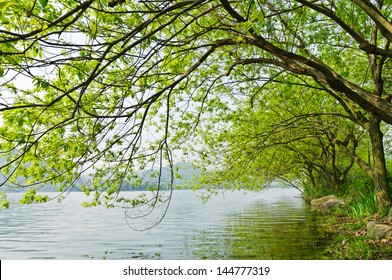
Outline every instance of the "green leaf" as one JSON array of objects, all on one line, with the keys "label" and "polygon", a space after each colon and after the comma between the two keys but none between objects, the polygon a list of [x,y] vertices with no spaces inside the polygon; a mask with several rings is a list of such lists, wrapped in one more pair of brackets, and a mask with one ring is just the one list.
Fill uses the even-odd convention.
[{"label": "green leaf", "polygon": [[48,0],[39,0],[40,3],[42,7],[46,7],[47,3],[48,5]]},{"label": "green leaf", "polygon": [[0,77],[4,76],[4,71],[5,73],[4,69],[5,68],[0,67]]},{"label": "green leaf", "polygon": [[20,203],[21,204],[28,204],[39,203],[43,203],[49,201],[50,199],[47,195],[41,196],[43,195],[37,195],[36,190],[32,189],[28,190],[23,194],[22,200],[21,198]]},{"label": "green leaf", "polygon": [[32,204],[34,201],[34,199],[36,195],[36,191],[33,189],[29,189],[31,190],[27,190],[23,195],[22,199],[20,200],[20,204]]},{"label": "green leaf", "polygon": [[0,209],[8,209],[10,207],[10,203],[7,199],[7,195],[2,193],[1,191],[0,194]]},{"label": "green leaf", "polygon": [[0,10],[4,10],[9,6],[15,2],[13,1],[2,1],[0,0]]}]

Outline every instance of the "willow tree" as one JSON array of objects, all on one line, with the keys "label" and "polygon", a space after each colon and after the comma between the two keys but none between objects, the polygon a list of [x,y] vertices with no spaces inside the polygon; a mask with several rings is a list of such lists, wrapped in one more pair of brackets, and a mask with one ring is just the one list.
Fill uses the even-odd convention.
[{"label": "willow tree", "polygon": [[[231,98],[225,85],[231,81],[233,94],[247,89],[236,87],[236,80],[230,78],[233,69],[241,65],[255,65],[250,71],[259,73],[258,80],[264,79],[272,80],[281,70],[308,77],[337,97],[359,109],[352,111],[363,123],[369,133],[373,147],[374,169],[373,176],[380,206],[385,207],[392,204],[386,181],[386,170],[382,142],[381,122],[392,124],[392,105],[390,101],[390,82],[387,78],[390,68],[392,25],[388,20],[391,15],[391,7],[382,1],[355,0],[319,1],[293,0],[234,1],[222,0],[157,1],[69,0],[50,1],[45,0],[25,1],[2,0],[0,4],[0,43],[1,107],[0,149],[2,154],[2,172],[6,178],[1,182],[12,187],[37,186],[49,182],[64,191],[83,180],[80,174],[87,174],[88,182],[78,184],[83,191],[95,194],[92,205],[104,201],[109,205],[124,202],[154,206],[159,202],[158,195],[149,200],[128,201],[118,197],[123,180],[138,181],[138,176],[134,171],[148,166],[172,165],[172,149],[182,145],[203,119],[203,113],[221,106],[219,110],[225,111],[224,101]],[[157,186],[171,185],[173,174],[168,179],[158,175]],[[354,59],[361,63],[354,75],[346,71]],[[30,191],[25,201],[46,200]],[[177,118],[185,120],[180,126],[172,120]],[[346,58],[352,55],[353,60],[337,59],[342,55]]]}]

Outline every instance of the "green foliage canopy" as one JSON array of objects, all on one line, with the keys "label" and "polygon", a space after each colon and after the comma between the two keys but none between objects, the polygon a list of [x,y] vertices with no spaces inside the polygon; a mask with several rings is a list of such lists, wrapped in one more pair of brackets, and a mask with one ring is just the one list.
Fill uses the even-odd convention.
[{"label": "green foliage canopy", "polygon": [[[164,162],[172,165],[172,150],[183,145],[209,113],[222,114],[237,103],[251,88],[260,86],[259,81],[271,81],[283,71],[310,78],[318,85],[351,105],[347,111],[365,126],[369,114],[387,123],[392,123],[390,67],[392,31],[390,4],[381,1],[355,0],[327,0],[313,1],[299,0],[227,1],[200,0],[178,1],[117,1],[97,0],[75,1],[9,1],[0,1],[0,47],[1,105],[0,149],[2,161],[3,183],[12,187],[39,186],[48,182],[65,191],[78,183],[86,194],[95,193],[92,206],[103,201],[109,206],[115,204],[123,181],[138,181],[135,171],[152,165],[161,168]],[[371,58],[377,67],[369,72],[367,67],[347,68],[349,56],[355,61]],[[173,178],[158,178],[158,185],[171,185]],[[382,90],[375,90],[375,78],[384,82]],[[87,174],[90,179],[84,185],[80,174]],[[261,89],[250,97],[250,101],[262,93]]]},{"label": "green foliage canopy", "polygon": [[281,181],[288,183],[296,187],[305,187],[305,191],[314,190],[321,186],[331,192],[339,192],[355,162],[359,157],[366,158],[369,145],[369,141],[366,131],[352,120],[350,116],[339,103],[322,88],[317,88],[294,76],[281,74],[279,79],[264,87],[262,97],[254,99],[252,103],[246,102],[231,109],[227,109],[224,116],[210,117],[207,125],[201,128],[194,141],[199,143],[199,151],[208,155],[209,163],[216,172],[206,174],[205,180],[211,185],[221,187],[226,185],[229,189],[234,186],[259,189],[272,182]]}]

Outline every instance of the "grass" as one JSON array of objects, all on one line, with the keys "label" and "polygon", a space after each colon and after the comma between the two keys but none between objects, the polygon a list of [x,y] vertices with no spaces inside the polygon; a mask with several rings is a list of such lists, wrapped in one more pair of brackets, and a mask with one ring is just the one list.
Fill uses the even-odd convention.
[{"label": "grass", "polygon": [[392,238],[388,239],[384,239],[377,241],[369,239],[366,235],[366,226],[367,222],[371,218],[363,219],[353,218],[341,215],[334,215],[329,217],[325,227],[332,232],[335,237],[330,246],[325,250],[324,257],[326,259],[343,260],[392,260]]},{"label": "grass", "polygon": [[368,217],[376,213],[377,213],[377,199],[375,195],[376,194],[368,194],[360,193],[357,199],[354,201],[350,203],[345,207],[347,215],[351,218],[361,218]]}]

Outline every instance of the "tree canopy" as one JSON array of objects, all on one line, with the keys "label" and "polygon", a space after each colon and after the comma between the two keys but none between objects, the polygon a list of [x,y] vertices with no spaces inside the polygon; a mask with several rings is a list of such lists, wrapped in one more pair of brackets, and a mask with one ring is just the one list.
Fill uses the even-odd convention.
[{"label": "tree canopy", "polygon": [[[265,86],[279,82],[281,76],[290,73],[302,78],[310,86],[330,94],[342,107],[349,119],[369,133],[374,153],[374,171],[372,175],[383,204],[391,205],[392,201],[386,189],[386,172],[382,141],[381,121],[392,125],[391,82],[391,56],[390,44],[392,40],[391,4],[386,1],[354,0],[259,0],[239,1],[219,0],[160,1],[88,0],[84,1],[52,0],[26,1],[1,0],[0,5],[0,71],[1,103],[0,151],[3,163],[1,169],[5,178],[2,183],[14,187],[39,186],[48,182],[65,191],[77,185],[87,194],[94,193],[92,205],[104,202],[109,206],[127,201],[118,197],[123,181],[138,183],[139,179],[135,171],[148,167],[162,169],[163,163],[173,166],[173,151],[185,145],[197,128],[212,114],[218,116],[241,103],[252,103],[257,99],[263,99]],[[172,184],[174,172],[167,178],[161,177],[158,171],[158,191]],[[138,204],[156,205],[160,201],[157,195],[150,199],[133,201],[133,205]],[[29,194],[30,201],[46,199]]]}]

